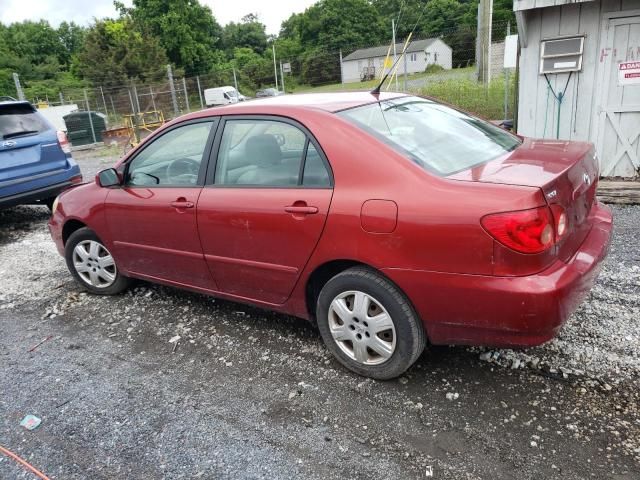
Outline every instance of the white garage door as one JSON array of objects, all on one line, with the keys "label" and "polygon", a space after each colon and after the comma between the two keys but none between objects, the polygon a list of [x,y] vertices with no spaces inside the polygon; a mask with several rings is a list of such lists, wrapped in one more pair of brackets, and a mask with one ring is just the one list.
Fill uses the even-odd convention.
[{"label": "white garage door", "polygon": [[601,173],[605,176],[633,177],[640,172],[640,76],[636,76],[636,67],[640,66],[640,16],[629,17],[610,19],[605,25],[602,61],[600,65],[601,73],[598,78],[602,79],[601,88],[595,88],[599,96],[600,113],[598,129],[597,147],[601,163]]}]

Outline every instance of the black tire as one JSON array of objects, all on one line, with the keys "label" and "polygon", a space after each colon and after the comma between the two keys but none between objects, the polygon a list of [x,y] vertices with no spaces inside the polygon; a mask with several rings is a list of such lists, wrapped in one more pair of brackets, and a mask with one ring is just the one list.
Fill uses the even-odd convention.
[{"label": "black tire", "polygon": [[94,286],[82,277],[76,269],[74,262],[74,250],[79,243],[84,242],[91,241],[99,243],[105,251],[110,254],[100,239],[91,229],[85,227],[77,230],[70,235],[65,245],[65,259],[69,270],[78,284],[86,290],[92,293],[102,295],[115,295],[120,293],[126,289],[129,285],[131,280],[120,273],[114,260],[114,264],[111,270],[115,275],[115,280],[107,286]]},{"label": "black tire", "polygon": [[[391,379],[402,375],[419,357],[425,348],[426,338],[422,323],[411,304],[402,291],[387,279],[370,268],[362,267],[352,267],[331,278],[323,287],[318,298],[316,307],[317,325],[325,344],[338,361],[350,370],[360,375],[381,380]],[[383,363],[370,365],[356,360],[343,351],[331,333],[329,316],[331,303],[338,297],[352,291],[364,292],[387,311],[392,320],[395,331],[395,348],[388,359],[381,357],[377,360]],[[348,347],[358,340],[354,339],[341,343]],[[367,349],[368,354],[376,354],[372,350]],[[369,331],[365,330],[366,336],[370,337]],[[354,322],[360,321],[354,316]],[[390,335],[389,331],[384,335]]]},{"label": "black tire", "polygon": [[53,212],[53,204],[56,198],[55,196],[42,200],[41,202],[47,206],[50,212]]}]

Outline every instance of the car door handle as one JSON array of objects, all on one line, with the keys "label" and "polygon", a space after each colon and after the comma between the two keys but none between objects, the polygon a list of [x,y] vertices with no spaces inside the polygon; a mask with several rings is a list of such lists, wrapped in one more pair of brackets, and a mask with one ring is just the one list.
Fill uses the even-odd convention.
[{"label": "car door handle", "polygon": [[194,203],[189,201],[183,200],[178,200],[170,203],[171,206],[175,208],[183,208],[181,209],[188,208],[192,208],[196,205]]},{"label": "car door handle", "polygon": [[286,206],[285,208],[285,212],[295,214],[315,214],[319,211],[317,207],[313,206],[299,206],[294,205],[290,206]]}]

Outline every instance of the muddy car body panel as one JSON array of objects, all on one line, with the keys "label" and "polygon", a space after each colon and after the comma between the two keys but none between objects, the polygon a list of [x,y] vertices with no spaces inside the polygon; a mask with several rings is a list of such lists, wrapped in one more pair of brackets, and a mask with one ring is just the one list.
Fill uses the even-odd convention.
[{"label": "muddy car body panel", "polygon": [[[49,225],[60,252],[73,229],[81,224],[93,229],[113,253],[123,274],[253,304],[309,319],[314,318],[318,291],[326,280],[352,265],[366,265],[387,278],[404,293],[419,316],[431,343],[513,346],[531,346],[551,339],[589,290],[608,247],[612,226],[611,212],[594,198],[598,176],[597,161],[589,144],[509,139],[483,125],[487,137],[496,136],[511,149],[496,157],[449,172],[433,172],[396,145],[363,127],[343,112],[374,105],[405,112],[408,100],[419,107],[422,100],[391,93],[374,96],[365,92],[285,96],[201,111],[177,119],[152,134],[115,166],[122,179],[135,158],[176,127],[210,120],[211,126],[199,172],[192,171],[191,184],[186,188],[128,185],[104,188],[94,182],[64,193]],[[260,133],[260,155],[268,156],[274,140],[281,142],[277,166],[264,170],[263,176],[276,175],[287,162],[287,145],[297,145],[307,153],[314,147],[314,161],[326,167],[327,177],[316,185],[305,185],[303,173],[292,185],[244,185],[239,179],[251,174],[239,167],[235,185],[219,174],[234,155],[219,153],[245,142],[241,134],[233,135],[229,148],[224,131],[253,119],[289,125],[301,132],[299,145],[293,133]],[[438,108],[437,114],[458,115],[475,129],[481,121],[433,103],[423,108]],[[397,135],[407,135],[408,129],[400,124]],[[523,242],[521,251],[513,242]]]}]

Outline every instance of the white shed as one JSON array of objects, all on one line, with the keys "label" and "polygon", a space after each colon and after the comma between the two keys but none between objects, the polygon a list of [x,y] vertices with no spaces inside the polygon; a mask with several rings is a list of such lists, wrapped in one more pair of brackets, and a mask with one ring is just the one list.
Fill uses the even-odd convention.
[{"label": "white shed", "polygon": [[[452,68],[452,49],[438,37],[429,39],[412,41],[406,50],[406,65],[408,74],[423,72],[429,64],[437,64],[448,70]],[[343,83],[359,82],[367,78],[367,76],[379,77],[384,65],[384,61],[389,50],[389,45],[356,50],[343,58],[341,67]],[[398,74],[404,74],[404,60],[399,60]],[[397,43],[396,48],[397,55],[400,55],[404,47],[404,43]],[[392,48],[390,56],[394,54]]]},{"label": "white shed", "polygon": [[640,0],[514,0],[520,42],[519,77],[519,99],[517,130],[522,135],[540,138],[554,138],[591,141],[596,145],[602,176],[634,177],[640,173]]}]

